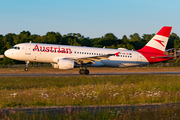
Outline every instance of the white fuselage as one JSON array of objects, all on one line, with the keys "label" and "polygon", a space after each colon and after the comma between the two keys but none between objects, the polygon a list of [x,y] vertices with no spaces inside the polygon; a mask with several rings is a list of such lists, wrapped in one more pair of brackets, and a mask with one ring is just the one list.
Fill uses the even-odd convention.
[{"label": "white fuselage", "polygon": [[119,52],[118,56],[116,55],[109,56],[107,61],[107,59],[102,59],[99,61],[95,61],[90,65],[93,66],[99,66],[118,67],[124,67],[142,65],[147,64],[149,63],[147,59],[140,53],[132,50],[124,50],[114,49],[104,48],[84,47],[75,46],[63,45],[46,44],[34,43],[22,43],[16,45],[12,48],[6,51],[5,54],[8,57],[12,59],[23,61],[40,62],[53,63],[57,63],[58,58],[59,59],[74,58],[72,59],[82,58],[86,58],[96,56],[111,54],[114,54]]}]

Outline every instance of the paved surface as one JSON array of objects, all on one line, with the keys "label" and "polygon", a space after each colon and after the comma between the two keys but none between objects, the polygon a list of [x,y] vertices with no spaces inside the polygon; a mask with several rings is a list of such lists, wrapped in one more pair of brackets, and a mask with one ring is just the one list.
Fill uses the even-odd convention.
[{"label": "paved surface", "polygon": [[[0,74],[0,76],[10,76],[8,77],[16,76],[18,77],[22,76],[22,77],[26,76],[30,76],[34,77],[39,76],[57,76],[61,77],[62,75],[62,77],[67,76],[83,76],[78,73],[27,73],[23,74],[23,73],[21,74]],[[91,73],[87,76],[97,76],[95,75],[99,76],[103,76],[108,75],[108,76],[111,75],[136,75],[134,74],[142,75],[155,74],[153,75],[158,74],[180,74],[180,72],[121,72],[117,73]]]},{"label": "paved surface", "polygon": [[76,112],[87,111],[91,113],[96,113],[107,110],[110,111],[124,111],[128,110],[132,111],[139,110],[149,110],[149,109],[153,110],[157,110],[163,108],[163,109],[178,108],[180,107],[180,103],[167,103],[165,104],[155,104],[137,105],[116,105],[108,106],[110,105],[104,106],[106,105],[96,106],[62,106],[56,107],[58,106],[50,107],[32,108],[18,108],[0,109],[0,114],[1,112],[8,113],[17,113],[19,112],[28,113],[30,114],[35,112],[39,113],[46,112],[51,112],[52,114],[61,113],[72,113]]}]

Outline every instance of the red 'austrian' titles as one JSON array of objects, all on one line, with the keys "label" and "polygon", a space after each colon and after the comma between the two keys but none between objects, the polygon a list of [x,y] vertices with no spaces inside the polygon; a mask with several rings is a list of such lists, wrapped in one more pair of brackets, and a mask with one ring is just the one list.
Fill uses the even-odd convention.
[{"label": "red 'austrian' titles", "polygon": [[36,45],[33,50],[34,51],[38,50],[36,51],[41,52],[47,52],[56,53],[60,53],[71,54],[71,49],[69,48],[61,48],[60,46],[56,47],[52,47],[51,45],[51,47],[47,47],[41,46]]}]

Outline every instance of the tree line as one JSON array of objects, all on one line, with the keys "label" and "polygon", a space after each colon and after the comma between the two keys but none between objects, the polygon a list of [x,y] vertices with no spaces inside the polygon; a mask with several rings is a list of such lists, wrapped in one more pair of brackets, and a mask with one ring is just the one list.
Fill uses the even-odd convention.
[{"label": "tree line", "polygon": [[[9,33],[3,36],[4,35],[0,35],[0,55],[3,55],[5,51],[6,50],[12,47],[16,44],[20,43],[24,43],[32,41],[34,43],[43,43],[56,44],[69,45],[78,46],[97,47],[103,47],[105,46],[107,48],[125,48],[131,50],[137,50],[142,48],[155,34],[144,34],[141,36],[137,33],[132,34],[128,37],[125,35],[120,39],[116,37],[113,33],[108,33],[101,37],[97,38],[93,38],[85,37],[79,33],[71,33],[64,35],[62,35],[58,32],[47,32],[46,35],[41,36],[36,34],[32,34],[28,31],[23,31],[19,34]],[[180,47],[180,40],[179,36],[175,33],[171,33],[169,39],[166,49],[174,48],[179,49]],[[2,65],[23,63],[9,59],[5,57],[2,59],[0,59],[0,64]]]}]

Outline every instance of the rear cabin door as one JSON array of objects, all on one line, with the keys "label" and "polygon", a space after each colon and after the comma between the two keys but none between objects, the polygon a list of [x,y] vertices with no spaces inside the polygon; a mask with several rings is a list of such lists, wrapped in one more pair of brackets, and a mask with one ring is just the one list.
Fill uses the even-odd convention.
[{"label": "rear cabin door", "polygon": [[137,62],[140,62],[141,64],[142,60],[142,56],[139,52],[137,55]]}]

